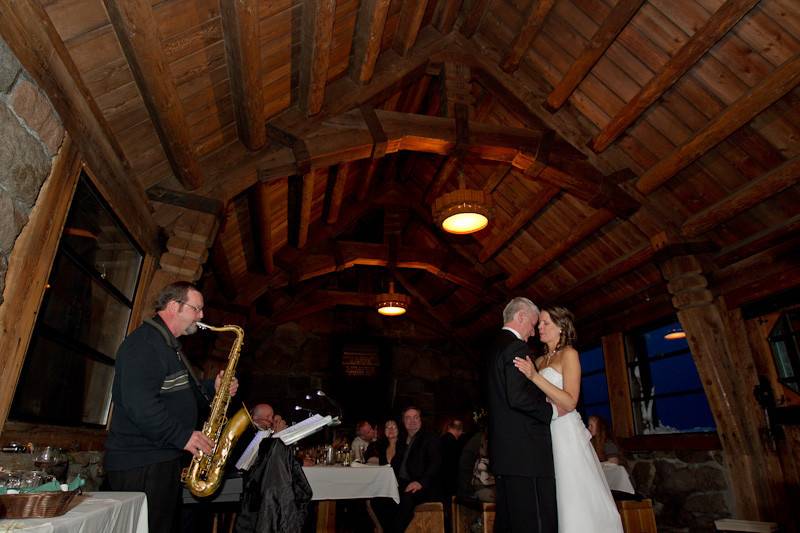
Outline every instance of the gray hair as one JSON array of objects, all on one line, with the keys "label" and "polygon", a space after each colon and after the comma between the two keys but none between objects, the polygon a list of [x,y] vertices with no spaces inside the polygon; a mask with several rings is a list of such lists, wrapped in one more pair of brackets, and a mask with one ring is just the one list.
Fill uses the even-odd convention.
[{"label": "gray hair", "polygon": [[503,320],[504,324],[513,321],[515,314],[522,310],[531,312],[538,316],[540,313],[539,309],[530,299],[523,297],[515,297],[507,304],[503,311]]}]

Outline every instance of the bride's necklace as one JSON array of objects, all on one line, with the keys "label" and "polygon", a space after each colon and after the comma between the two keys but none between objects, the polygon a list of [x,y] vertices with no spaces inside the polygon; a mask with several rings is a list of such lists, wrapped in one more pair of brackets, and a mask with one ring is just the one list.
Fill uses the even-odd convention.
[{"label": "bride's necklace", "polygon": [[558,352],[558,348],[553,350],[548,350],[544,357],[545,359],[545,365],[543,366],[547,367],[551,365],[550,364],[552,357]]}]

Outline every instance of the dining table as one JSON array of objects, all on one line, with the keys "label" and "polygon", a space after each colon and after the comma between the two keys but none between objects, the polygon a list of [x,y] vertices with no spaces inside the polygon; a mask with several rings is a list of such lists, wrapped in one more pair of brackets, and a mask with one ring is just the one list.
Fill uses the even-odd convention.
[{"label": "dining table", "polygon": [[610,489],[631,494],[635,494],[635,491],[630,480],[630,476],[624,466],[606,461],[601,462],[602,468]]},{"label": "dining table", "polygon": [[0,519],[0,533],[20,531],[42,533],[148,533],[148,508],[145,494],[141,492],[88,492],[77,496],[66,514],[50,518],[12,518]]}]

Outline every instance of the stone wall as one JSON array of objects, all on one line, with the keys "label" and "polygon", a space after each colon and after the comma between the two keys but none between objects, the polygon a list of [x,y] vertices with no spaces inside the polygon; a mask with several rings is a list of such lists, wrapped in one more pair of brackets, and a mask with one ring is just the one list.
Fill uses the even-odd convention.
[{"label": "stone wall", "polygon": [[0,305],[2,305],[9,256],[16,240],[26,223],[43,183],[50,173],[52,162],[62,143],[64,136],[63,126],[48,99],[28,76],[6,44],[0,38],[0,163],[0,244]]},{"label": "stone wall", "polygon": [[713,520],[732,517],[733,513],[733,500],[727,482],[727,473],[721,451],[664,451],[628,453],[628,466],[634,486],[637,491],[652,499],[659,533],[694,533],[715,531]]}]

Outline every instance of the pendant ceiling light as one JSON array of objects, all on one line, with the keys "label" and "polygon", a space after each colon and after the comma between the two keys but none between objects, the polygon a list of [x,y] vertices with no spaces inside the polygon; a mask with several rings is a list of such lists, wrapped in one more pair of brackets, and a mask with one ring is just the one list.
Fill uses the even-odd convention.
[{"label": "pendant ceiling light", "polygon": [[395,292],[394,282],[389,282],[389,292],[380,294],[376,298],[376,308],[379,313],[386,316],[398,316],[405,313],[410,303],[410,297],[406,294]]},{"label": "pendant ceiling light", "polygon": [[434,220],[447,232],[455,234],[468,234],[476,232],[486,227],[489,220],[491,201],[489,195],[482,190],[466,189],[463,174],[459,174],[459,188],[454,191],[445,194],[437,198],[434,202],[432,208]]},{"label": "pendant ceiling light", "polygon": [[667,332],[664,336],[664,340],[674,340],[683,339],[686,337],[686,333],[680,328],[676,328]]}]

